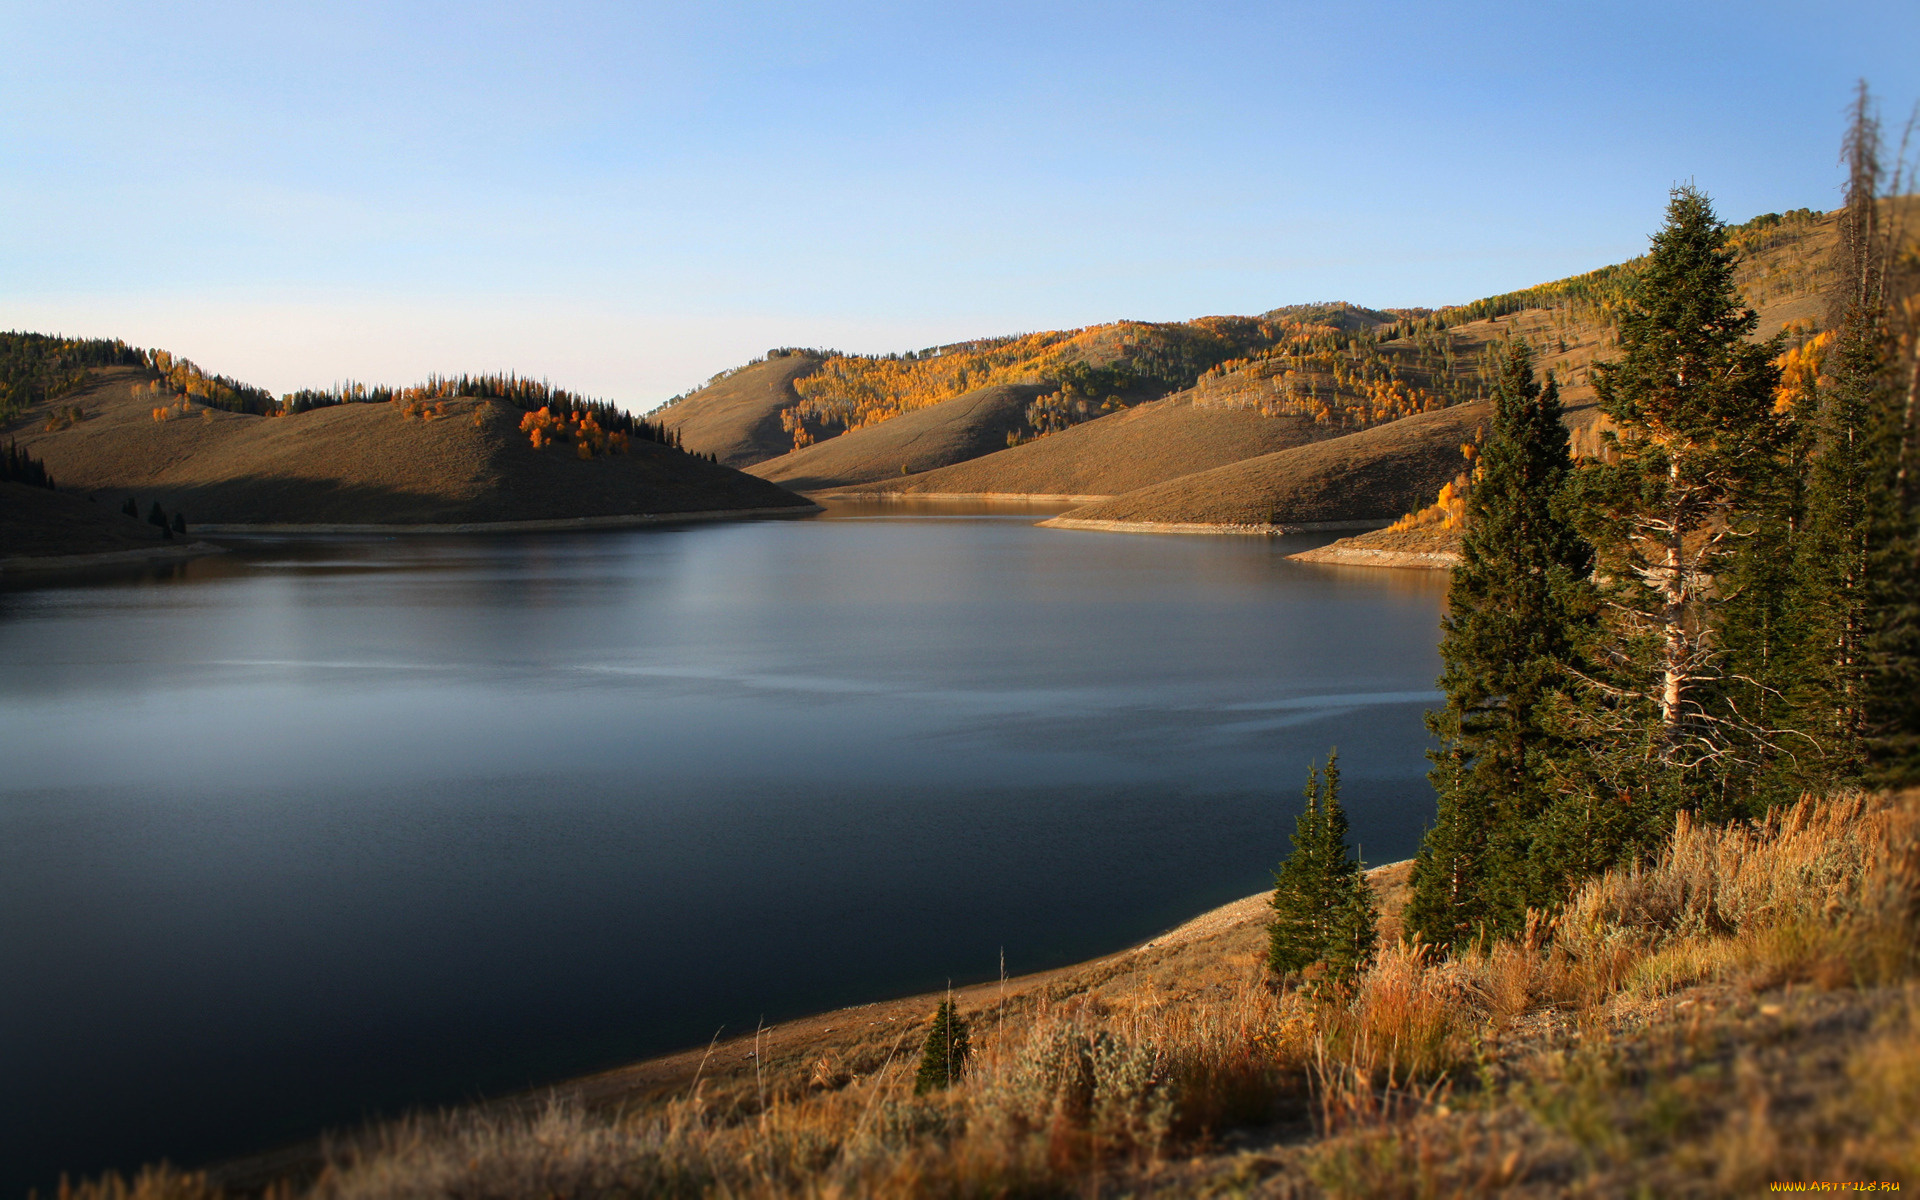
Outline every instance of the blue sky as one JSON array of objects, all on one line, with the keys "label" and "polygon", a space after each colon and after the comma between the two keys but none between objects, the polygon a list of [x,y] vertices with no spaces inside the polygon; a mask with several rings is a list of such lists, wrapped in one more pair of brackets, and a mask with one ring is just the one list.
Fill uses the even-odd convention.
[{"label": "blue sky", "polygon": [[0,221],[0,327],[126,337],[278,391],[347,379],[409,383],[431,372],[514,369],[642,409],[777,344],[878,351],[1122,318],[1177,319],[1338,297],[1376,306],[1452,303],[1618,261],[1642,249],[1674,182],[1696,181],[1728,217],[1838,202],[1837,146],[1853,81],[1868,78],[1896,132],[1920,94],[1920,6],[1913,3],[1273,4],[306,4],[0,3]]}]

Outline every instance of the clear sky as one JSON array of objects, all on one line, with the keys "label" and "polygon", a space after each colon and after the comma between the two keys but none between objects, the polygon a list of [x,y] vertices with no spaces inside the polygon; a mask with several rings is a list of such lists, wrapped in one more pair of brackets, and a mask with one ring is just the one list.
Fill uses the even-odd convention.
[{"label": "clear sky", "polygon": [[1920,93],[1920,3],[1344,3],[1186,4],[327,3],[0,3],[0,326],[160,345],[275,392],[345,379],[411,383],[428,373],[512,369],[643,409],[778,344],[878,351],[1124,318],[1168,320],[1334,298],[1375,306],[1441,305],[1566,275],[1639,253],[1676,181],[1696,181],[1728,219],[1838,201],[1837,147],[1853,82],[1868,78],[1896,135]]}]

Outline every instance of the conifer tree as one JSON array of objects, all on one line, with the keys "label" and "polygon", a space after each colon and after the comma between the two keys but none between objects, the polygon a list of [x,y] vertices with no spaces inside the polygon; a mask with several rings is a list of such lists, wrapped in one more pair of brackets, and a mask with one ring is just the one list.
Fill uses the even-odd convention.
[{"label": "conifer tree", "polygon": [[1319,886],[1326,873],[1321,861],[1325,822],[1321,807],[1318,765],[1310,767],[1302,812],[1297,816],[1291,852],[1275,873],[1275,889],[1269,902],[1274,915],[1269,925],[1269,967],[1277,976],[1296,974],[1319,960],[1323,938],[1320,922]]},{"label": "conifer tree", "polygon": [[960,1079],[972,1052],[968,1028],[949,997],[938,1006],[924,1046],[915,1081],[916,1094],[949,1087]]},{"label": "conifer tree", "polygon": [[1507,347],[1495,393],[1495,409],[1469,494],[1460,560],[1452,574],[1441,643],[1443,707],[1427,714],[1428,729],[1441,741],[1430,776],[1440,799],[1437,817],[1416,862],[1407,926],[1432,944],[1451,945],[1521,925],[1528,906],[1545,906],[1557,898],[1557,870],[1533,856],[1532,825],[1551,800],[1549,768],[1568,753],[1548,718],[1549,703],[1571,684],[1567,673],[1591,624],[1593,608],[1589,585],[1593,551],[1563,515],[1564,489],[1573,465],[1555,381],[1535,383],[1530,347],[1523,340]]},{"label": "conifer tree", "polygon": [[1786,436],[1775,460],[1751,463],[1750,490],[1742,511],[1728,518],[1739,539],[1713,586],[1723,601],[1717,646],[1722,656],[1722,701],[1744,721],[1729,731],[1739,736],[1737,750],[1718,778],[1726,812],[1757,811],[1822,785],[1824,750],[1807,728],[1805,699],[1822,670],[1814,630],[1820,616],[1809,592],[1808,478],[1814,469],[1818,398],[1812,375],[1824,342],[1816,338],[1799,348],[1798,380],[1783,390],[1775,408],[1785,402]]},{"label": "conifer tree", "polygon": [[1297,819],[1292,851],[1275,874],[1275,890],[1270,901],[1274,916],[1269,928],[1269,968],[1279,976],[1297,975],[1315,964],[1324,964],[1329,978],[1337,982],[1353,979],[1371,961],[1377,945],[1377,908],[1358,861],[1350,855],[1347,843],[1348,822],[1339,799],[1338,753],[1330,753],[1323,776],[1317,767],[1310,768],[1303,811]]},{"label": "conifer tree", "polygon": [[1803,569],[1815,637],[1807,668],[1806,721],[1825,740],[1830,774],[1841,779],[1863,773],[1890,784],[1920,779],[1920,563],[1916,563],[1914,471],[1914,329],[1897,330],[1894,316],[1912,317],[1916,264],[1894,210],[1883,213],[1882,192],[1900,192],[1902,166],[1896,163],[1890,190],[1881,160],[1880,131],[1865,84],[1860,85],[1844,150],[1849,176],[1836,253],[1839,280],[1829,318],[1833,339],[1819,397],[1815,459],[1809,482],[1808,533]]},{"label": "conifer tree", "polygon": [[1735,253],[1706,195],[1689,186],[1674,189],[1666,217],[1619,317],[1619,360],[1594,369],[1599,404],[1617,428],[1603,435],[1603,455],[1575,473],[1584,531],[1594,544],[1608,631],[1595,670],[1583,675],[1582,703],[1570,711],[1571,728],[1590,749],[1588,770],[1576,808],[1562,811],[1555,844],[1589,870],[1660,834],[1676,807],[1698,807],[1715,816],[1728,816],[1722,783],[1746,744],[1774,736],[1729,702],[1729,674],[1721,642],[1728,593],[1714,585],[1733,563],[1746,515],[1787,435],[1774,409],[1779,339],[1751,341],[1759,316],[1743,304],[1733,281]]}]

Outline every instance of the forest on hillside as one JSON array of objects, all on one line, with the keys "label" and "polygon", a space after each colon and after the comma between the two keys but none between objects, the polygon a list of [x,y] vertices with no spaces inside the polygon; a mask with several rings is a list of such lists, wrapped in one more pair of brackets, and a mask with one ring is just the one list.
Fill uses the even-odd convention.
[{"label": "forest on hillside", "polygon": [[0,423],[12,420],[29,407],[63,396],[84,384],[88,368],[110,366],[148,366],[146,353],[118,340],[69,338],[16,331],[0,333]]}]

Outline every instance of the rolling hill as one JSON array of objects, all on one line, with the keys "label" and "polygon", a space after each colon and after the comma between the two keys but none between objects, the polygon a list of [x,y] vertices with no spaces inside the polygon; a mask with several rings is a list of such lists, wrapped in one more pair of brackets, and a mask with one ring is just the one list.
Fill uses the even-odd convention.
[{"label": "rolling hill", "polygon": [[866,426],[746,468],[750,473],[798,491],[819,491],[913,474],[980,457],[1007,445],[1007,436],[1025,428],[1027,407],[1044,389],[1037,384],[1001,384],[980,389],[876,424]]},{"label": "rolling hill", "polygon": [[819,355],[796,351],[771,353],[767,357],[730,372],[665,407],[658,415],[676,430],[685,449],[700,454],[712,454],[720,464],[738,469],[784,454],[792,448],[793,436],[782,424],[781,415],[801,403],[794,381],[817,370],[823,360]]},{"label": "rolling hill", "polygon": [[1184,476],[1075,509],[1042,524],[1055,528],[1128,529],[1183,527],[1178,531],[1268,531],[1357,527],[1368,523],[1385,524],[1429,501],[1441,485],[1463,469],[1462,445],[1472,440],[1491,414],[1490,403],[1476,402],[1413,416],[1346,436],[1305,445]]},{"label": "rolling hill", "polygon": [[895,493],[965,495],[1021,494],[1030,496],[1087,497],[1116,495],[1179,476],[1311,442],[1321,435],[1310,420],[1300,416],[1269,416],[1252,409],[1196,408],[1187,392],[1080,424],[1041,438],[938,469],[846,489],[848,493]]},{"label": "rolling hill", "polygon": [[117,507],[126,496],[184,513],[192,525],[439,525],[535,521],[570,522],[737,510],[812,511],[811,503],[775,485],[650,441],[634,437],[624,453],[603,453],[584,459],[565,440],[536,449],[520,427],[526,413],[497,399],[453,398],[435,404],[344,403],[286,415],[257,415],[194,404],[193,399],[155,390],[160,374],[144,366],[94,367],[56,399],[31,404],[6,433],[47,466],[66,491],[95,494]]},{"label": "rolling hill", "polygon": [[192,537],[170,536],[155,525],[123,514],[119,506],[99,496],[95,498],[0,480],[0,571],[23,565],[22,560],[87,555],[107,555],[128,558],[195,552],[209,547],[194,547]]},{"label": "rolling hill", "polygon": [[[1127,323],[878,358],[828,357],[797,381],[801,404],[766,419],[815,442],[756,465],[755,473],[801,490],[950,495],[1111,496],[1485,397],[1495,353],[1511,337],[1532,342],[1540,368],[1556,372],[1578,451],[1591,452],[1600,423],[1587,373],[1611,353],[1613,317],[1637,269],[1635,261],[1441,310],[1377,311],[1341,303],[1275,309],[1257,318],[1214,318],[1170,327]],[[1834,218],[1802,211],[1762,216],[1735,229],[1741,287],[1762,316],[1761,336],[1820,316]],[[1007,445],[981,433],[980,413],[947,399],[928,402],[953,380],[1015,374],[1040,390]],[[1148,379],[1161,388],[1184,382],[1178,394],[1111,387],[1115,379]],[[1080,406],[1065,422],[1050,419],[1062,400]],[[860,422],[836,436],[833,415]]]}]

